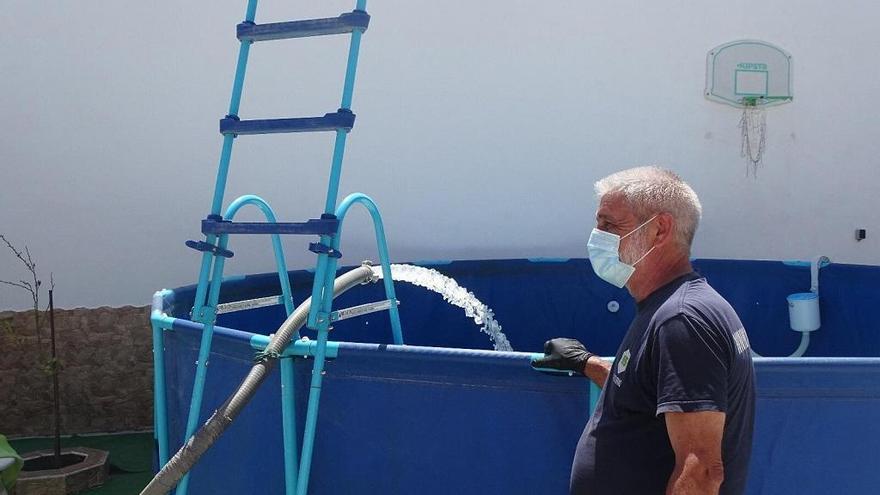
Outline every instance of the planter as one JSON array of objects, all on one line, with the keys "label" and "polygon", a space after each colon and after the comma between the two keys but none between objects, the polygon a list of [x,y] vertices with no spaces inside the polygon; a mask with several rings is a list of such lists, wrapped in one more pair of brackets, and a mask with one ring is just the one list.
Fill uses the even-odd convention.
[{"label": "planter", "polygon": [[25,463],[14,489],[14,495],[62,495],[73,494],[102,485],[107,480],[109,473],[108,452],[100,450],[82,447],[73,447],[61,450],[63,464],[67,465],[56,469],[52,468],[53,464],[53,451],[49,449],[31,452],[21,455]]}]

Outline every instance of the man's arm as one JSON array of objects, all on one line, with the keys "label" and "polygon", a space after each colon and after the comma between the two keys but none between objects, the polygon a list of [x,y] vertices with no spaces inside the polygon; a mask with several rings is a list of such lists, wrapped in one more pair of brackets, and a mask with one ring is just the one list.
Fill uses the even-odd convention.
[{"label": "man's arm", "polygon": [[664,414],[669,438],[675,453],[675,467],[667,486],[666,495],[717,495],[724,478],[723,464],[721,446],[725,420],[725,413],[713,411],[702,411],[700,412],[668,412]]},{"label": "man's arm", "polygon": [[585,364],[583,370],[583,374],[586,376],[600,388],[604,387],[611,369],[612,364],[596,355],[590,355]]}]

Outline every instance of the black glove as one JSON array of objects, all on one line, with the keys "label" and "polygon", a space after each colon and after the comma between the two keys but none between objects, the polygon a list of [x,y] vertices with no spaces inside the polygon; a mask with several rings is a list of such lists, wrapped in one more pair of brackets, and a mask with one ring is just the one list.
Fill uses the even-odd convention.
[{"label": "black glove", "polygon": [[536,368],[548,368],[573,371],[581,375],[584,375],[584,368],[589,358],[594,355],[587,350],[580,341],[568,338],[555,338],[544,343],[544,349],[545,357],[536,360],[532,362],[532,366]]}]

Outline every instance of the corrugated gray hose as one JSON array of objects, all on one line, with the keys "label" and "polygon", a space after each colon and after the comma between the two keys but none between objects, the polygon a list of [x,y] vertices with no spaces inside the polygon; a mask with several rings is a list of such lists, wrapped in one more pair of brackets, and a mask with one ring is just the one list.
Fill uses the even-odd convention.
[{"label": "corrugated gray hose", "polygon": [[[169,492],[223,433],[251,399],[263,381],[269,374],[282,351],[286,348],[292,337],[306,322],[311,304],[311,297],[294,310],[274,335],[263,353],[264,359],[254,365],[239,387],[227,400],[168,462],[142,491],[140,495],[164,495]],[[334,283],[334,298],[354,286],[374,282],[379,279],[367,263],[338,277]]]}]

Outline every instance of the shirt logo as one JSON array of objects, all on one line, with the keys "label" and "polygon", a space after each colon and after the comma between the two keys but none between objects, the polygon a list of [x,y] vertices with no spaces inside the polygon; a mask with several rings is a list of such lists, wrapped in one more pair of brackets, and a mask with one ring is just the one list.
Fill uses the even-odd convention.
[{"label": "shirt logo", "polygon": [[741,327],[741,328],[734,332],[733,337],[736,347],[738,355],[742,353],[750,348],[749,341],[745,329]]},{"label": "shirt logo", "polygon": [[617,364],[617,368],[616,373],[613,374],[612,377],[614,384],[619,387],[622,385],[622,381],[619,375],[623,373],[626,369],[630,360],[631,356],[630,350],[628,348],[621,356]]},{"label": "shirt logo", "polygon": [[626,369],[630,360],[631,356],[630,350],[628,348],[622,355],[617,365],[617,374],[623,373]]}]

